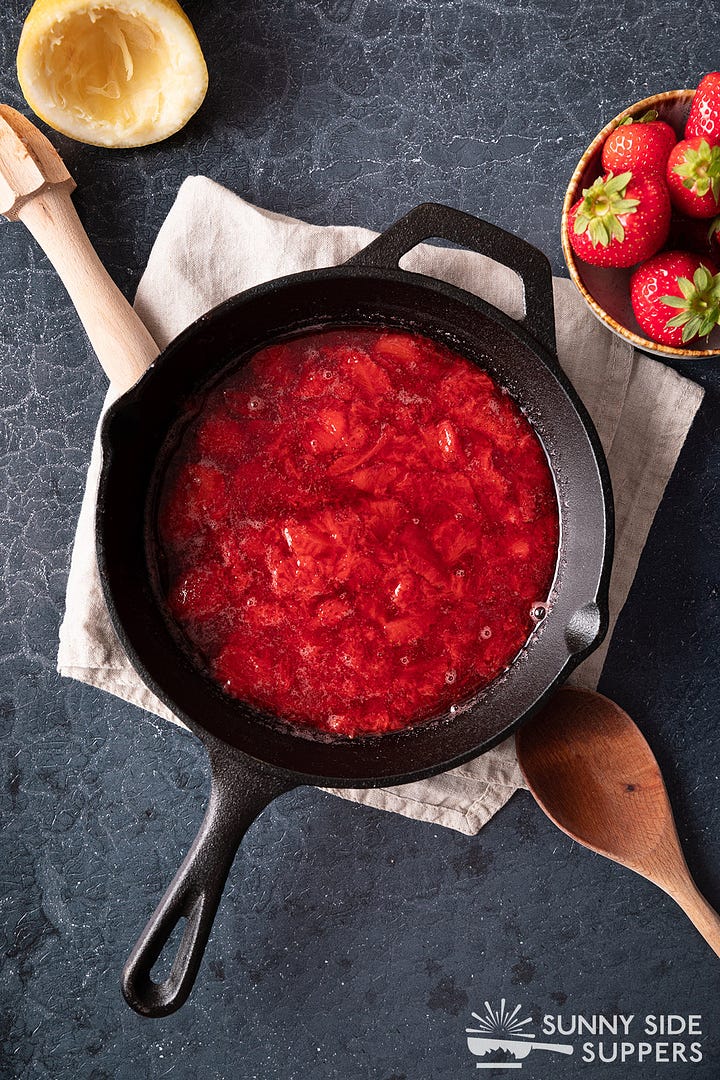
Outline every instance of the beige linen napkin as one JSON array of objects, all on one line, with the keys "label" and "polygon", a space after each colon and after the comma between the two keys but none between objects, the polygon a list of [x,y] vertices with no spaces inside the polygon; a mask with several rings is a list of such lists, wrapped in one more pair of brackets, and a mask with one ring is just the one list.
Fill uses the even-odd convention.
[{"label": "beige linen napkin", "polygon": [[[611,631],[625,601],[652,521],[703,394],[702,390],[670,369],[637,352],[597,322],[567,279],[554,279],[559,359],[592,415],[607,455],[615,493],[617,525],[616,554],[610,589]],[[158,236],[137,293],[136,308],[161,348],[194,320],[220,302],[249,287],[284,274],[342,263],[376,235],[356,227],[320,227],[260,210],[204,177],[187,178]],[[95,558],[94,508],[101,453],[96,436],[73,553],[58,659],[58,672],[103,689],[171,721],[178,721],[138,678],[114,634],[102,594]],[[393,788],[334,792],[348,798],[470,834],[477,832],[523,783],[511,739],[497,748],[459,768],[428,780]],[[515,318],[523,313],[522,284],[513,272],[476,253],[423,245],[404,258],[403,267],[429,273],[482,296]],[[609,643],[609,639],[576,671],[575,682],[591,687],[597,684]]]}]

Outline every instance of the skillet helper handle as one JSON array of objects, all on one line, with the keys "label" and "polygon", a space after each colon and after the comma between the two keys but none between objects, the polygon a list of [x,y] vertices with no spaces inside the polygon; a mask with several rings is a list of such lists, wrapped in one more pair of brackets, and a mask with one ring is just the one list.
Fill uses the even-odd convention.
[{"label": "skillet helper handle", "polygon": [[521,278],[524,289],[525,315],[517,322],[554,358],[556,354],[552,276],[550,264],[543,253],[523,239],[491,223],[467,213],[438,203],[423,203],[399,220],[349,260],[346,264],[386,269],[395,268],[403,256],[420,243],[431,238],[444,239],[488,257],[515,271]]},{"label": "skillet helper handle", "polygon": [[159,354],[160,350],[143,323],[105,270],[79,219],[67,187],[57,186],[47,188],[26,202],[17,212],[17,218],[25,224],[42,248],[62,280],[82,322],[101,365],[114,388],[120,393],[130,388]]},{"label": "skillet helper handle", "polygon": [[[212,784],[208,807],[200,829],[185,859],[140,936],[123,970],[121,986],[126,1001],[135,1012],[147,1017],[163,1017],[178,1010],[187,1000],[197,975],[228,874],[243,836],[259,814],[274,798],[297,785],[283,778],[248,766],[216,741],[206,741],[211,760]],[[179,921],[184,918],[186,925],[169,973],[162,982],[154,982],[151,973]]]}]

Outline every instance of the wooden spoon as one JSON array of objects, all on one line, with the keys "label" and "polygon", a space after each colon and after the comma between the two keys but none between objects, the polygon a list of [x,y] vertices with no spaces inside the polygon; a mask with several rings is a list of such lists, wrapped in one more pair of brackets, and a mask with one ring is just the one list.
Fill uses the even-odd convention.
[{"label": "wooden spoon", "polygon": [[698,891],[683,856],[664,782],[655,758],[640,730],[623,710],[609,699],[593,691],[564,688],[529,722],[520,729],[516,737],[517,756],[529,788],[542,809],[558,827],[582,845],[625,866],[658,885],[678,903],[717,955],[720,955],[720,918]]},{"label": "wooden spoon", "polygon": [[139,318],[107,273],[84,231],[71,200],[71,194],[76,186],[62,160],[46,137],[22,113],[0,104],[0,212],[10,219],[22,221],[42,247],[66,287],[101,364],[114,387],[121,393],[133,385],[157,356],[160,350]]}]

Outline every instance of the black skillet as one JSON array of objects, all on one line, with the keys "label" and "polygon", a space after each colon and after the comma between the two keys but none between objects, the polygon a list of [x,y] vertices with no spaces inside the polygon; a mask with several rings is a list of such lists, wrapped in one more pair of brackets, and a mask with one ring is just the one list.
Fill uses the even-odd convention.
[{"label": "black skillet", "polygon": [[[613,523],[611,489],[604,456],[589,416],[557,363],[551,273],[546,258],[526,242],[482,220],[440,205],[424,204],[409,213],[343,266],[288,276],[242,293],[202,317],[168,347],[137,384],[110,409],[103,424],[103,467],[97,503],[98,560],[106,599],[118,635],[141,678],[204,743],[211,761],[212,785],[207,814],[189,853],[134,947],[123,974],[122,990],[131,1008],[146,1016],[165,1016],[184,1004],[196,976],[226,878],[244,833],[271,799],[300,784],[365,787],[411,782],[453,767],[495,746],[535,711],[602,639],[607,625],[607,587],[612,555]],[[562,524],[558,568],[546,617],[511,668],[482,693],[417,727],[372,738],[313,738],[225,694],[188,656],[166,619],[159,587],[154,528],[157,488],[173,444],[173,430],[219,375],[271,342],[307,329],[341,324],[406,326],[444,342],[488,370],[513,396],[531,420],[545,448],[556,483]],[[470,294],[435,279],[399,270],[398,261],[421,241],[438,237],[482,253],[518,272],[524,284],[526,315],[517,322]],[[183,918],[188,920],[168,977],[157,983],[151,973],[176,924]]]}]

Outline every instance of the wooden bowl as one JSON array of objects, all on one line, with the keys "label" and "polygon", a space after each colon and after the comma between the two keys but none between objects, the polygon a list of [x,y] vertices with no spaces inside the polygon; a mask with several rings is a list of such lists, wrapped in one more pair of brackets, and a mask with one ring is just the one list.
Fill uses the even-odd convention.
[{"label": "wooden bowl", "polygon": [[573,282],[596,317],[615,333],[637,348],[661,358],[678,359],[718,358],[720,354],[720,327],[716,327],[708,339],[701,339],[703,344],[678,348],[657,343],[647,338],[635,319],[630,300],[629,283],[633,268],[615,269],[592,266],[577,257],[568,239],[568,218],[570,210],[582,193],[602,173],[601,154],[604,142],[620,121],[629,116],[638,118],[651,109],[656,109],[659,119],[672,125],[680,138],[684,137],[684,129],[695,90],[675,90],[651,96],[627,108],[606,125],[596,136],[581,158],[572,176],[565,195],[562,213],[562,244],[565,259]]}]

